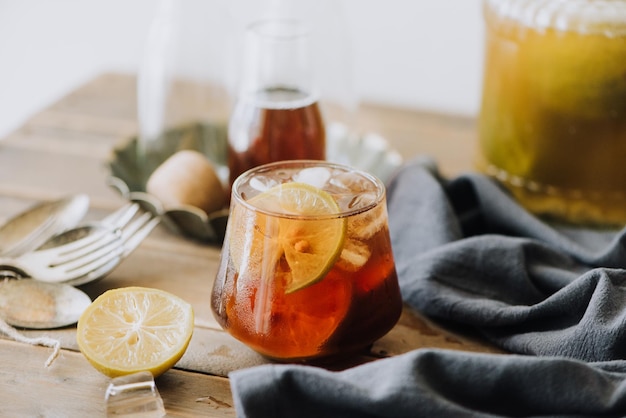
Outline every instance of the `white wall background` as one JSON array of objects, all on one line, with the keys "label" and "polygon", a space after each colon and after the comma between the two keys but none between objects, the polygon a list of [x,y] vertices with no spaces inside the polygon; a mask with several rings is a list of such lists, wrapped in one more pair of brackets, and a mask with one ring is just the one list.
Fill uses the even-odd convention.
[{"label": "white wall background", "polygon": [[[310,0],[318,11],[342,18],[350,41],[353,59],[355,88],[360,100],[449,113],[475,115],[478,110],[481,82],[483,45],[483,27],[480,0],[329,0],[325,2]],[[140,64],[146,37],[158,4],[156,0],[0,0],[0,137],[5,136],[31,115],[103,71],[137,72]],[[263,3],[258,0],[226,0],[235,17],[251,13]],[[285,0],[290,5],[304,4],[304,0]],[[280,0],[266,0],[272,4]]]}]

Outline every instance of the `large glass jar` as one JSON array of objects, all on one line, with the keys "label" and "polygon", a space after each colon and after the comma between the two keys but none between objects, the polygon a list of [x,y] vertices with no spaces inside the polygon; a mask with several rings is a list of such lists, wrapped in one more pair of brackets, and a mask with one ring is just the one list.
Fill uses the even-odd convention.
[{"label": "large glass jar", "polygon": [[486,24],[486,50],[479,140],[478,167],[498,179],[509,188],[519,201],[531,211],[541,215],[580,224],[619,225],[626,223],[626,0],[484,0],[484,13]]}]

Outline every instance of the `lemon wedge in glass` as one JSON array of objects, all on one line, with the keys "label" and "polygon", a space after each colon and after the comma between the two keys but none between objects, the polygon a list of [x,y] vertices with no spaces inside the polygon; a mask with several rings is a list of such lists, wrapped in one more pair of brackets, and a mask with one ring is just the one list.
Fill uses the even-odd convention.
[{"label": "lemon wedge in glass", "polygon": [[[254,207],[255,211],[240,204],[235,206],[231,215],[230,252],[233,263],[242,274],[284,281],[284,293],[291,293],[314,284],[323,279],[333,266],[341,254],[346,234],[346,220],[339,216],[340,209],[333,197],[325,191],[305,183],[292,182],[275,186],[249,199],[248,203]],[[251,235],[242,231],[253,231]]]}]

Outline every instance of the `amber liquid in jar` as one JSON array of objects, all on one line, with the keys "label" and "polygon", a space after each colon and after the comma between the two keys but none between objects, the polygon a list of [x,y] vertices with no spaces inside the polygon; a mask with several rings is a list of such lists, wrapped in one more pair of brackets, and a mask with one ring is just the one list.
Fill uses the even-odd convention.
[{"label": "amber liquid in jar", "polygon": [[245,99],[235,108],[229,124],[229,140],[228,159],[231,185],[240,174],[249,169],[267,163],[285,160],[302,159],[325,160],[326,140],[324,122],[317,101],[312,97],[296,89],[276,87],[263,90],[253,98]]},{"label": "amber liquid in jar", "polygon": [[485,67],[479,141],[478,168],[502,181],[522,204],[532,212],[555,219],[581,224],[609,225],[626,223],[626,2],[620,0],[608,1],[569,1],[567,9],[556,1],[540,2],[525,0],[488,1],[484,3],[487,29]]}]

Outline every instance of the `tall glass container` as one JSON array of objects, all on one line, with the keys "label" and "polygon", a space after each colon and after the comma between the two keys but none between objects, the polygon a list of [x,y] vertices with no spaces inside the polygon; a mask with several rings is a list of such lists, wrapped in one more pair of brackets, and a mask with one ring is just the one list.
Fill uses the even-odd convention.
[{"label": "tall glass container", "polygon": [[503,182],[529,211],[545,216],[581,224],[625,224],[626,215],[626,0],[484,0],[484,13],[486,24],[486,49],[478,160],[478,167]]},{"label": "tall glass container", "polygon": [[270,162],[294,159],[314,159],[323,160],[325,156],[325,127],[319,107],[310,49],[308,28],[303,22],[292,19],[277,19],[273,18],[254,22],[247,29],[240,93],[230,118],[228,132],[229,143],[228,158],[231,183],[246,170]]},{"label": "tall glass container", "polygon": [[143,173],[142,184],[162,161],[164,157],[181,149],[199,149],[215,164],[222,181],[226,181],[227,173],[223,137],[231,106],[232,82],[229,77],[232,72],[232,52],[234,48],[233,22],[227,8],[227,2],[223,0],[159,0],[145,42],[137,84],[137,104],[139,128],[138,152]]}]

